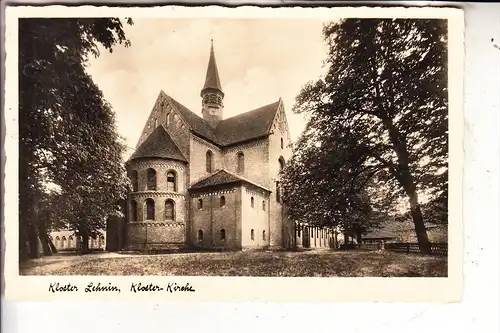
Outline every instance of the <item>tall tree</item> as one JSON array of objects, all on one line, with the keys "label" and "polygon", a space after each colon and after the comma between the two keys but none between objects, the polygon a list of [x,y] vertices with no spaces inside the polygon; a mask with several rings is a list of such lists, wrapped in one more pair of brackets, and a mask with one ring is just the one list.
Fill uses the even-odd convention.
[{"label": "tall tree", "polygon": [[[285,168],[282,178],[282,188],[289,215],[293,220],[318,226],[338,227],[349,237],[355,236],[359,239],[365,232],[376,226],[372,219],[373,208],[368,190],[373,174],[370,169],[363,164],[364,160],[359,150],[352,148],[356,142],[351,142],[352,138],[343,134],[343,132],[330,133],[323,126],[329,123],[318,124],[309,122],[304,133],[299,140],[292,158]],[[328,133],[326,137],[323,133]]]},{"label": "tall tree", "polygon": [[[434,197],[442,195],[447,184],[448,136],[447,44],[447,20],[416,19],[347,19],[325,25],[324,36],[329,48],[327,60],[328,71],[324,78],[306,85],[298,96],[294,112],[311,112],[308,128],[311,136],[308,140],[317,142],[318,147],[327,147],[338,140],[359,164],[363,174],[372,177],[392,188],[393,192],[407,197],[421,252],[430,253],[430,247],[420,206],[419,193],[425,192]],[[318,164],[327,163],[334,158],[325,155],[331,152],[326,149],[317,149]],[[318,181],[325,183],[324,188],[336,191],[336,185],[327,178],[330,174],[326,174]],[[351,177],[357,177],[359,173],[350,173]],[[296,149],[311,150],[310,146]],[[342,166],[346,171],[353,168]]]},{"label": "tall tree", "polygon": [[[82,185],[92,168],[103,170],[107,167],[112,167],[107,171],[113,176],[120,168],[114,155],[122,149],[117,139],[113,112],[104,99],[101,92],[87,73],[85,69],[90,56],[98,57],[100,47],[111,52],[116,44],[130,45],[123,30],[122,22],[116,18],[28,18],[19,20],[19,142],[20,258],[26,257],[26,242],[30,247],[30,256],[38,255],[37,239],[44,231],[39,228],[39,219],[36,208],[43,193],[43,182],[52,182],[63,187],[63,192],[76,184],[73,180],[79,180]],[[117,188],[108,185],[103,191],[113,197]],[[41,235],[41,239],[47,239],[46,235]],[[127,18],[128,25],[133,23]]]}]

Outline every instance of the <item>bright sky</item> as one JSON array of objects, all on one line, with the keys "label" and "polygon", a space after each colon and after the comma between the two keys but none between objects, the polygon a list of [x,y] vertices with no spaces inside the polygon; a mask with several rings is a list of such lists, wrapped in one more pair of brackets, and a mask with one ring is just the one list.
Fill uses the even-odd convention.
[{"label": "bright sky", "polygon": [[[328,51],[322,37],[322,21],[289,19],[285,20],[273,20],[251,19],[241,20],[219,19],[136,19],[133,26],[125,26],[125,31],[132,44],[131,48],[117,47],[112,53],[102,52],[99,58],[91,61],[89,72],[116,113],[119,134],[126,138],[128,147],[135,147],[145,122],[161,90],[201,116],[201,102],[200,91],[204,83],[210,48],[210,38],[214,39],[215,54],[225,98],[224,118],[230,117],[276,101],[281,97],[284,102],[292,138],[295,142],[306,124],[302,116],[291,114],[295,97],[306,82],[317,79],[325,70],[322,65]],[[131,148],[125,157],[133,153]]]}]

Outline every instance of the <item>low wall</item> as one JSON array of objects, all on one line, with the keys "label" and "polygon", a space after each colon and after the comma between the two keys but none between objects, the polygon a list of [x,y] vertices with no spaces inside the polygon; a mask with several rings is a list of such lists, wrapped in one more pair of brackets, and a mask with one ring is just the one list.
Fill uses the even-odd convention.
[{"label": "low wall", "polygon": [[141,222],[132,222],[128,224],[127,233],[127,246],[130,248],[134,248],[141,247],[145,245],[155,245],[155,247],[161,248],[163,244],[166,246],[170,244],[185,244],[185,236],[186,232],[184,223],[180,223],[174,222],[170,223],[156,222],[147,223]]}]

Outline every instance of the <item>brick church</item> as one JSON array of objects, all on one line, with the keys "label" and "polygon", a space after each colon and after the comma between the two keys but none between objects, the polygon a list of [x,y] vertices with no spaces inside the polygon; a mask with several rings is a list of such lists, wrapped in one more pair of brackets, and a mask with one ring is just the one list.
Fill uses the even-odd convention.
[{"label": "brick church", "polygon": [[145,125],[135,151],[125,164],[133,187],[127,201],[126,223],[123,231],[125,249],[184,247],[228,249],[271,248],[288,248],[292,246],[294,235],[293,223],[286,218],[279,191],[280,173],[292,152],[290,135],[282,99],[251,111],[236,115],[229,109],[224,109],[224,94],[219,76],[212,42],[204,86],[201,90],[201,110],[192,111],[161,91]]}]

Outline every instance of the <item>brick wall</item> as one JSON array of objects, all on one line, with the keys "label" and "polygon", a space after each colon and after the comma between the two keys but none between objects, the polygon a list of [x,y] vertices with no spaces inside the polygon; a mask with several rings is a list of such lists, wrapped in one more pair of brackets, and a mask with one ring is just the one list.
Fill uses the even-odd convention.
[{"label": "brick wall", "polygon": [[[330,246],[334,241],[334,230],[330,228],[326,228],[303,226],[297,226],[297,229],[295,231],[296,243],[297,247],[320,248],[330,248]],[[343,241],[343,235],[337,235],[337,240],[342,239]]]},{"label": "brick wall", "polygon": [[190,135],[188,127],[182,120],[176,109],[161,92],[156,101],[145,125],[139,140],[139,144],[143,142],[154,130],[158,126],[163,125],[177,146],[189,161],[189,141]]},{"label": "brick wall", "polygon": [[[271,130],[272,134],[266,139],[222,150],[208,142],[189,133],[187,127],[167,98],[160,94],[141,136],[141,140],[154,130],[154,126],[165,125],[172,138],[190,162],[187,169],[182,163],[164,162],[149,160],[133,165],[138,171],[139,193],[132,193],[130,199],[136,199],[138,220],[143,222],[145,213],[144,206],[145,200],[150,197],[155,200],[155,221],[164,221],[164,201],[169,198],[175,201],[176,211],[175,221],[181,223],[189,223],[185,231],[185,240],[191,244],[197,244],[197,230],[204,230],[204,246],[231,247],[251,246],[289,247],[293,242],[294,237],[293,222],[283,218],[282,205],[276,201],[276,183],[279,179],[280,157],[287,161],[291,156],[291,142],[282,103]],[[245,201],[250,206],[250,199],[245,197],[247,190],[238,189],[232,194],[226,197],[226,208],[218,207],[220,196],[213,194],[206,197],[209,207],[201,210],[197,210],[197,197],[188,198],[187,187],[210,174],[206,172],[206,154],[209,149],[212,153],[212,172],[223,168],[236,173],[237,162],[236,154],[241,151],[245,157],[245,170],[242,176],[271,190],[271,194],[267,200],[265,213],[246,210],[251,206],[245,207]],[[147,163],[158,163],[154,166],[157,171],[157,189],[154,193],[146,192]],[[162,193],[166,188],[166,174],[169,168],[176,171],[178,182],[178,194]],[[255,197],[255,210],[262,211],[262,199]],[[226,229],[226,242],[220,243],[220,229]],[[249,241],[252,222],[258,226],[254,229],[254,242]],[[141,238],[141,229],[138,225],[135,231],[127,231],[130,238],[135,232]],[[262,241],[262,231],[266,231],[266,241]],[[163,233],[163,228],[158,234]],[[169,117],[167,122],[167,112]]]},{"label": "brick wall", "polygon": [[[280,156],[287,162],[291,157],[292,153],[291,144],[291,140],[286,120],[286,116],[283,105],[280,103],[280,111],[277,113],[276,118],[271,128],[272,133],[269,137],[269,159],[268,176],[272,183],[270,186],[271,191],[273,192],[270,198],[270,219],[271,231],[270,247],[290,247],[294,237],[293,223],[287,219],[284,219],[283,208],[281,204],[276,199],[276,181],[279,181],[280,166],[279,162]],[[283,149],[281,144],[283,139]]]},{"label": "brick wall", "polygon": [[[241,226],[242,238],[242,248],[254,248],[265,247],[269,245],[269,200],[268,195],[255,189],[244,186],[242,189],[242,222]],[[254,206],[251,205],[252,197],[254,200]],[[254,237],[252,240],[252,229]],[[263,201],[265,205],[263,208]]]},{"label": "brick wall", "polygon": [[[195,246],[207,248],[216,247],[214,248],[241,249],[241,187],[234,187],[211,191],[210,193],[201,193],[193,194],[191,198],[191,219],[190,242]],[[199,230],[203,230],[203,240],[198,240],[198,234]],[[221,229],[225,229],[225,240],[221,240]],[[201,198],[203,202],[203,207],[198,210],[198,202]],[[225,205],[221,207],[221,196],[225,196]]]},{"label": "brick wall", "polygon": [[[187,159],[189,160],[189,155],[190,135],[189,130],[187,124],[183,122],[181,118],[175,109],[171,108],[169,105],[165,105],[162,109],[162,111],[159,116],[167,131],[174,142]],[[169,119],[167,125],[167,114],[170,114]]]},{"label": "brick wall", "polygon": [[138,171],[138,192],[147,191],[147,169],[152,167],[156,172],[156,191],[167,191],[167,173],[172,171],[176,175],[177,187],[177,192],[180,193],[185,194],[187,189],[186,178],[186,165],[182,162],[173,160],[155,159],[141,159],[139,160],[135,160],[130,162],[128,169],[129,172],[133,170]]},{"label": "brick wall", "polygon": [[[143,244],[146,240],[146,233],[148,242],[161,243],[184,243],[186,239],[186,222],[188,219],[186,207],[187,204],[186,199],[187,188],[186,177],[187,171],[184,163],[178,161],[157,159],[143,159],[132,161],[128,167],[129,171],[134,170],[138,171],[138,191],[130,193],[129,197],[128,206],[130,219],[132,219],[132,203],[134,200],[137,204],[137,221],[130,221],[127,226],[127,244],[131,245],[138,242]],[[153,168],[156,172],[156,181],[157,191],[147,191],[147,168]],[[155,216],[154,220],[147,220],[146,209],[146,199],[154,199],[155,207]],[[168,191],[167,182],[167,173],[174,172],[176,179],[176,192]],[[172,201],[174,204],[174,220],[167,220],[165,214],[165,205],[166,201]],[[143,223],[132,223],[135,222],[147,222],[147,224]]]},{"label": "brick wall", "polygon": [[185,244],[185,225],[180,223],[166,223],[160,222],[156,223],[150,222],[133,222],[128,225],[127,233],[128,231],[128,246],[133,247],[138,244],[152,244],[157,243],[180,244]]},{"label": "brick wall", "polygon": [[206,171],[206,154],[209,149],[212,153],[212,172],[218,169],[223,168],[223,163],[221,151],[219,148],[198,137],[191,135],[190,144],[190,160],[189,179],[191,184],[196,182],[201,178],[205,177],[209,175]]},{"label": "brick wall", "polygon": [[[77,247],[77,236],[75,236],[75,231],[71,230],[60,230],[58,231],[52,231],[49,235],[57,250],[69,250],[74,251]],[[105,249],[106,245],[106,231],[101,229],[102,230],[98,230],[99,233],[97,238],[93,238],[89,237],[89,249]]]},{"label": "brick wall", "polygon": [[262,171],[268,169],[268,140],[266,139],[261,140],[241,145],[231,147],[223,150],[224,165],[227,170],[234,173],[237,173],[237,154],[241,151],[244,155],[244,172],[239,175],[265,187],[269,187],[270,181],[267,175],[267,173]]}]

